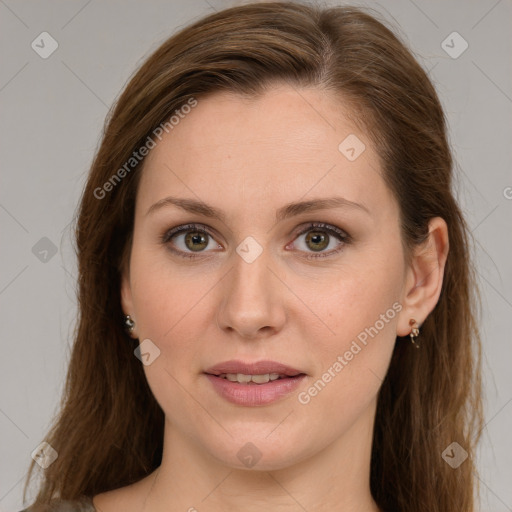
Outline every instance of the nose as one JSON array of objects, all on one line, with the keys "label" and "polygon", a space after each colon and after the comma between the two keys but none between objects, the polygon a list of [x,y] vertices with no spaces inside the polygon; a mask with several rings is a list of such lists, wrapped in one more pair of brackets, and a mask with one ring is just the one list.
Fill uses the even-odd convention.
[{"label": "nose", "polygon": [[271,261],[268,251],[264,250],[252,263],[247,261],[237,253],[233,254],[234,265],[224,282],[225,284],[219,291],[223,296],[219,303],[217,315],[217,325],[223,330],[239,333],[239,337],[246,339],[262,339],[273,335],[281,330],[286,319],[285,302],[283,294],[286,292],[286,288],[277,276],[277,272],[271,267]]}]

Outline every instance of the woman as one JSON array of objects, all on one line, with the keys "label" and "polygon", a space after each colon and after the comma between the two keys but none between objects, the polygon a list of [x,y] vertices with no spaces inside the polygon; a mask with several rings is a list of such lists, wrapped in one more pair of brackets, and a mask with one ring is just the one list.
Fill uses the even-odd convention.
[{"label": "woman", "polygon": [[171,37],[146,61],[127,86],[110,117],[83,194],[76,228],[79,269],[79,321],[60,415],[35,460],[43,461],[44,481],[30,510],[167,511],[222,510],[473,511],[474,452],[482,422],[480,387],[480,342],[475,317],[475,286],[465,221],[451,192],[452,164],[443,111],[429,78],[400,41],[380,21],[356,8],[343,7],[324,9],[290,3],[259,3],[228,9],[202,19]]}]

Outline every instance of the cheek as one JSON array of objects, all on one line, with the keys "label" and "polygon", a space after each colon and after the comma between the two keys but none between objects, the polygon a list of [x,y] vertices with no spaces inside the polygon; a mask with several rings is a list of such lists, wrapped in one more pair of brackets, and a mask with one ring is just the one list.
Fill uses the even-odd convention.
[{"label": "cheek", "polygon": [[315,379],[300,403],[308,402],[312,409],[325,407],[328,403],[339,405],[332,410],[339,421],[350,421],[374,399],[386,374],[396,339],[396,324],[402,307],[399,302],[403,272],[403,263],[399,249],[388,249],[388,253],[373,251],[358,259],[357,264],[347,266],[324,288],[324,292],[316,294],[309,292],[309,301],[313,301],[329,330],[325,329],[323,337],[309,338],[311,344],[309,350],[317,356]]},{"label": "cheek", "polygon": [[219,277],[216,273],[200,271],[192,267],[179,266],[172,262],[161,250],[133,252],[130,270],[132,293],[140,340],[149,338],[158,346],[164,355],[173,353],[169,360],[170,368],[179,367],[181,361],[188,365],[188,361],[193,359],[197,346],[194,340],[200,341],[204,335],[204,330],[211,319],[211,312],[207,312],[208,302],[208,291],[218,283]]},{"label": "cheek", "polygon": [[324,337],[325,343],[321,344],[325,350],[330,352],[346,349],[352,340],[362,333],[376,324],[378,331],[382,331],[384,337],[394,337],[394,329],[401,306],[395,303],[400,299],[403,285],[403,258],[399,246],[385,246],[348,253],[338,268],[327,274],[316,276],[314,287],[307,279],[298,291],[306,303],[311,304],[329,329],[324,329]]},{"label": "cheek", "polygon": [[183,431],[188,431],[190,420],[199,424],[204,421],[203,412],[186,390],[192,388],[196,374],[199,370],[197,361],[198,351],[198,344],[204,336],[204,325],[199,325],[199,319],[204,322],[207,314],[205,295],[207,291],[213,284],[207,276],[197,273],[181,272],[179,268],[168,261],[161,254],[157,257],[148,252],[141,251],[132,255],[131,278],[134,306],[137,316],[138,333],[140,341],[150,339],[159,349],[159,354],[150,365],[144,365],[144,371],[149,385],[155,398],[164,411],[187,411],[187,419],[182,415],[173,416],[173,423],[180,424]]},{"label": "cheek", "polygon": [[138,324],[143,331],[141,335],[151,338],[159,339],[186,313],[185,304],[193,289],[178,268],[174,266],[161,247],[153,245],[140,234],[140,240],[135,240],[131,258],[130,271],[132,295]]}]

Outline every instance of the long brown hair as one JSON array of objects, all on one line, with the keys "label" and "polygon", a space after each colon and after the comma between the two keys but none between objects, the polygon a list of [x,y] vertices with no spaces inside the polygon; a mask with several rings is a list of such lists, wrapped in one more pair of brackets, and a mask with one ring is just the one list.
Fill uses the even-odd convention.
[{"label": "long brown hair", "polygon": [[[81,200],[76,227],[76,246],[79,270],[78,287],[79,315],[60,412],[45,439],[58,453],[58,458],[45,471],[35,502],[40,505],[54,498],[75,499],[128,485],[151,473],[162,461],[164,415],[149,389],[144,372],[124,329],[120,298],[120,275],[130,253],[136,192],[144,160],[125,172],[119,182],[104,186],[146,141],[148,136],[191,98],[200,99],[219,90],[254,96],[262,93],[269,84],[280,81],[296,87],[313,86],[337,95],[350,105],[353,118],[364,127],[380,155],[384,178],[399,203],[403,244],[406,257],[427,236],[429,219],[440,215],[448,224],[450,246],[439,303],[421,326],[421,350],[413,350],[410,343],[396,343],[388,373],[379,392],[372,451],[370,483],[372,495],[381,510],[419,512],[474,511],[475,450],[483,423],[480,372],[481,343],[476,319],[479,302],[474,270],[470,262],[470,233],[452,192],[453,163],[447,139],[444,113],[429,78],[401,41],[374,15],[353,7],[322,8],[294,3],[251,3],[214,13],[171,36],[146,61],[130,81],[106,121],[102,142],[94,159]],[[454,441],[468,453],[468,458],[457,468],[450,467],[441,454]],[[25,484],[24,498],[35,466],[32,460]]]}]

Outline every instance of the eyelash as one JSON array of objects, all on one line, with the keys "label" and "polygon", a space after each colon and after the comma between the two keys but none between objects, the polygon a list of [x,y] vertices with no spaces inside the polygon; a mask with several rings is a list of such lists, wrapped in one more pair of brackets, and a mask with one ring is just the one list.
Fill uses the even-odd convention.
[{"label": "eyelash", "polygon": [[[341,251],[343,246],[351,242],[351,237],[344,231],[332,225],[316,222],[312,222],[306,226],[303,230],[296,234],[296,238],[316,229],[324,231],[338,239],[342,244],[337,248],[325,253],[314,253],[303,257],[307,259],[313,259],[329,257]],[[187,224],[172,229],[165,232],[161,239],[162,244],[167,245],[172,252],[186,259],[195,259],[203,256],[199,254],[185,253],[183,251],[172,248],[169,243],[171,239],[180,234],[189,232],[190,231],[204,234],[212,238],[214,237],[202,224]]]}]

